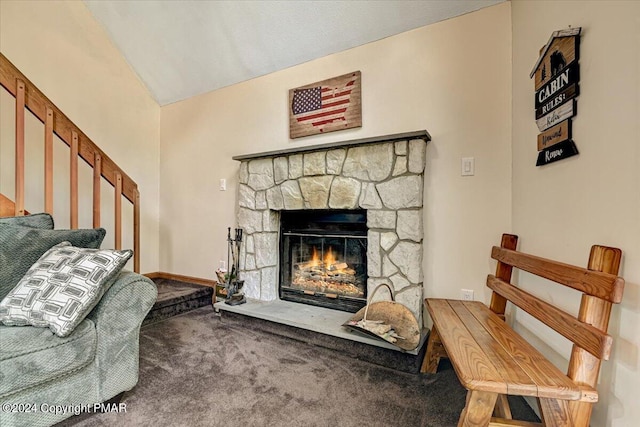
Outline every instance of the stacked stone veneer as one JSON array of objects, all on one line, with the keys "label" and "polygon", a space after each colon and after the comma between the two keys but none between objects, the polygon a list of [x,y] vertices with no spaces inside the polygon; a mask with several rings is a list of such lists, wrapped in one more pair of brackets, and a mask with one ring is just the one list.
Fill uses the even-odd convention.
[{"label": "stacked stone veneer", "polygon": [[[407,306],[420,321],[421,315],[423,272],[422,268],[423,248],[423,177],[425,165],[426,141],[418,140],[388,142],[263,158],[242,161],[239,175],[238,226],[243,228],[246,238],[240,255],[240,277],[245,280],[244,290],[247,297],[262,300],[278,299],[279,230],[280,222],[279,211],[307,209],[367,209],[368,242],[367,259],[368,279],[367,288],[369,296],[380,282],[388,282],[396,291],[396,300]],[[388,293],[378,292],[375,296],[375,300],[388,298]]]}]

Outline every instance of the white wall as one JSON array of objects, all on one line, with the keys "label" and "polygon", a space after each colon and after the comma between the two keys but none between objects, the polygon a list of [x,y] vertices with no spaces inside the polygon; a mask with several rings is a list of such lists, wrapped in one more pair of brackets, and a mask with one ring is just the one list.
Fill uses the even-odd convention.
[{"label": "white wall", "polygon": [[[633,426],[640,420],[640,408],[637,404],[640,384],[640,226],[640,2],[588,1],[512,1],[513,46],[513,229],[520,237],[520,249],[586,267],[591,244],[603,244],[621,248],[624,253],[620,275],[627,279],[623,303],[613,309],[610,331],[615,343],[611,360],[604,363],[599,386],[600,402],[595,407],[591,425],[596,426]],[[569,26],[583,27],[580,48],[580,90],[577,115],[573,121],[574,140],[580,152],[578,156],[542,167],[535,167],[537,128],[533,117],[534,85],[529,74],[538,57],[538,50],[546,43],[552,32]],[[518,329],[539,339],[539,345],[549,357],[559,359],[566,365],[570,348],[564,341],[518,313]],[[580,298],[572,291],[561,292],[522,273],[520,283],[530,291],[545,296],[574,313]]]},{"label": "white wall", "polygon": [[[474,13],[422,28],[167,106],[162,108],[161,133],[161,270],[202,277],[211,277],[220,260],[226,260],[226,228],[235,224],[236,187],[239,163],[230,158],[236,155],[425,129],[433,136],[429,144],[425,180],[426,294],[457,297],[461,287],[474,289],[479,299],[489,298],[483,282],[489,263],[489,247],[500,240],[500,233],[510,229],[510,151],[511,49],[510,4],[505,3]],[[289,89],[356,70],[362,71],[363,128],[292,140],[288,138],[287,98]],[[460,177],[460,162],[462,156],[475,156],[476,176]],[[217,190],[221,177],[228,181],[228,191]]]},{"label": "white wall", "polygon": [[[141,195],[141,271],[158,271],[159,171],[159,149],[160,109],[84,5],[77,1],[36,2],[3,0],[0,4],[0,50],[12,62],[88,136],[110,156],[138,184]],[[43,211],[41,184],[43,155],[40,150],[43,129],[32,117],[27,124],[28,168],[26,172],[34,192],[28,192],[26,208],[32,212]],[[2,89],[2,104],[0,150],[1,159],[0,190],[9,197],[13,197],[13,99]],[[68,227],[68,167],[56,162],[55,181],[56,202],[53,210],[57,226]],[[102,197],[106,202],[103,208],[103,225],[108,231],[103,247],[113,246],[113,190],[110,185],[104,184]],[[130,203],[123,203],[124,226],[123,247],[132,247],[132,209]],[[82,212],[90,212],[91,184],[84,180],[80,187],[82,192],[81,207]],[[68,148],[60,141],[56,146],[56,160],[68,159]],[[86,214],[81,217],[80,227],[91,227],[91,216]],[[81,176],[91,178],[90,169],[81,161]]]}]

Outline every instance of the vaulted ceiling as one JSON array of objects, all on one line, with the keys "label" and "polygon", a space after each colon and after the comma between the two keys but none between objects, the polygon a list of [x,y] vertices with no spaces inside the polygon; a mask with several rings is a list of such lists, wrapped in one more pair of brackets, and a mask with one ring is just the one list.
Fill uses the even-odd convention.
[{"label": "vaulted ceiling", "polygon": [[97,20],[103,25],[111,39],[160,105],[164,105],[306,62],[311,60],[483,8],[506,0],[346,1],[303,0],[295,1],[125,0],[83,0]]}]

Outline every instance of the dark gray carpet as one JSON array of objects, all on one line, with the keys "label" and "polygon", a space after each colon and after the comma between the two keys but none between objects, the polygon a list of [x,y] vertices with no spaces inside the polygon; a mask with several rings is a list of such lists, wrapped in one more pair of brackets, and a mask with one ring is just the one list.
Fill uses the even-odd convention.
[{"label": "dark gray carpet", "polygon": [[[104,413],[81,417],[66,424],[77,426],[327,426],[455,426],[465,400],[465,391],[459,384],[450,366],[441,367],[437,375],[425,375],[405,373],[358,360],[331,350],[246,327],[240,320],[217,317],[210,305],[145,327],[141,331],[140,381],[135,389],[125,394],[126,413]],[[513,402],[513,413],[525,414],[533,421],[536,417],[520,398]]]}]

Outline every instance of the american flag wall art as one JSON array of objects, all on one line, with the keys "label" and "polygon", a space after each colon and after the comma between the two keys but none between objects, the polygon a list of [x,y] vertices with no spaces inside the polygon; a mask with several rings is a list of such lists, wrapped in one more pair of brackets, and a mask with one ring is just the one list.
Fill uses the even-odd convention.
[{"label": "american flag wall art", "polygon": [[358,127],[362,127],[361,98],[361,74],[359,70],[348,74],[289,90],[290,139],[317,134]]}]

